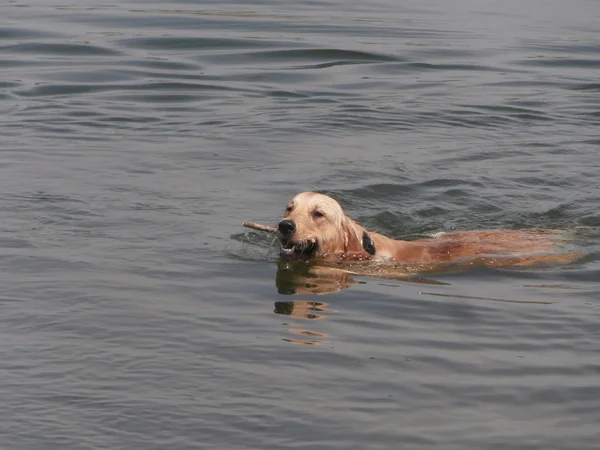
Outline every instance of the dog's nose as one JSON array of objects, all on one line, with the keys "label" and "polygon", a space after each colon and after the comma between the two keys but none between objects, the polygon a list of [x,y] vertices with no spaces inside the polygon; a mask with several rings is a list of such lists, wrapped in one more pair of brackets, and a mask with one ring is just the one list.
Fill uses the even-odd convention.
[{"label": "dog's nose", "polygon": [[279,232],[284,235],[292,233],[296,231],[296,225],[294,221],[288,220],[283,220],[279,222],[278,227]]}]

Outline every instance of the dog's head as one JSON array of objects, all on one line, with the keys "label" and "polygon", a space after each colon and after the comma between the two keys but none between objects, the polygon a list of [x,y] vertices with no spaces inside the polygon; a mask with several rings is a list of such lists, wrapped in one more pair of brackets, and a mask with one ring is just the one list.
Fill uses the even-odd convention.
[{"label": "dog's head", "polygon": [[360,254],[367,256],[375,253],[374,245],[366,230],[345,215],[343,210],[337,201],[325,195],[312,192],[305,192],[299,194],[292,199],[286,207],[284,218],[279,224],[277,234],[281,243],[281,254],[285,256],[294,256],[306,258],[318,256]]}]

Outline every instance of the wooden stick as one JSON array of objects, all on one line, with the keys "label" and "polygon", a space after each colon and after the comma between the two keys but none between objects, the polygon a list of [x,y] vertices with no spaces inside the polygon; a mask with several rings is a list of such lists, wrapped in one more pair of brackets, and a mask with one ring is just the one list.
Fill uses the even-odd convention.
[{"label": "wooden stick", "polygon": [[263,231],[267,232],[274,233],[278,230],[274,227],[263,225],[248,221],[246,221],[242,223],[244,227],[251,228],[259,231]]}]

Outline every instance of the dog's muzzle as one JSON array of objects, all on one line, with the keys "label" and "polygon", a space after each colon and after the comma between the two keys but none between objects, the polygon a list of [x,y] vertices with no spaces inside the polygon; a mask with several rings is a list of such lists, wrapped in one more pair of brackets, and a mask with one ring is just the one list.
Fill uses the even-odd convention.
[{"label": "dog's muzzle", "polygon": [[281,245],[281,250],[280,252],[282,256],[287,256],[310,257],[317,251],[317,242],[312,240],[301,241],[297,241],[293,238],[297,228],[295,222],[291,220],[282,220],[278,225],[278,232],[277,232]]},{"label": "dog's muzzle", "polygon": [[313,241],[307,241],[297,242],[293,240],[284,238],[280,238],[281,242],[281,248],[280,255],[285,256],[311,257],[315,253],[317,249],[317,243]]}]

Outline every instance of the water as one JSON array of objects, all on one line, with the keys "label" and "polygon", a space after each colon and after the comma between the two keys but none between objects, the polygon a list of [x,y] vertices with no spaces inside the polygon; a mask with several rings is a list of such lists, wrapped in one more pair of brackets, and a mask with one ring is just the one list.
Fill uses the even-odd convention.
[{"label": "water", "polygon": [[[560,1],[300,2],[58,2],[11,0],[0,5],[0,223],[1,443],[5,449],[189,449],[392,449],[597,449],[599,440],[600,260],[600,107],[600,4],[593,0]],[[242,220],[276,224],[288,199],[304,189],[328,192],[367,228],[400,238],[453,229],[556,227],[570,229],[588,256],[573,265],[530,270],[479,269],[400,281],[358,277],[342,280],[279,269],[270,238],[242,230]]]}]

